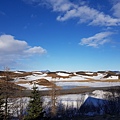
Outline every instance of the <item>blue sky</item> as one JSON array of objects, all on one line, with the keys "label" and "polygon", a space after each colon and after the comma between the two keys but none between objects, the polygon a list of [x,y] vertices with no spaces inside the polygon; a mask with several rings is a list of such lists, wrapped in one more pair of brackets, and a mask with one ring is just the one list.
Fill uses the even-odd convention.
[{"label": "blue sky", "polygon": [[59,70],[74,71],[84,70],[87,71],[110,70],[120,70],[120,15],[120,0],[103,0],[105,1],[97,0],[0,0],[0,69],[4,69],[6,66],[14,70],[46,70],[55,71]]}]

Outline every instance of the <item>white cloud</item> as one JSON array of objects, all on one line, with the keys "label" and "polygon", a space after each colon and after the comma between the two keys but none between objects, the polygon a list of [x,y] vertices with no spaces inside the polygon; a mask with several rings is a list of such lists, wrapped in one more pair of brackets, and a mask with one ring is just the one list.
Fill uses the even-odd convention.
[{"label": "white cloud", "polygon": [[98,13],[100,14],[97,14],[90,24],[90,25],[94,25],[107,26],[116,26],[120,25],[120,19],[112,18],[108,15],[104,15],[103,13]]},{"label": "white cloud", "polygon": [[39,46],[37,47],[38,46],[33,47],[29,46],[26,41],[18,40],[13,37],[15,36],[9,35],[1,35],[0,38],[0,62],[1,60],[0,65],[6,66],[4,65],[12,64],[17,62],[17,60],[23,59],[25,58],[33,55],[36,54],[40,55],[46,53],[46,50]]},{"label": "white cloud", "polygon": [[85,45],[93,47],[99,47],[97,46],[102,45],[108,42],[110,42],[109,38],[111,34],[112,35],[114,33],[111,32],[100,32],[102,33],[98,33],[91,37],[87,38],[82,38],[80,43],[78,44],[83,45]]},{"label": "white cloud", "polygon": [[[88,23],[90,25],[108,26],[115,26],[120,25],[120,19],[111,17],[110,15],[106,15],[106,14],[102,12],[97,10],[97,9],[92,8],[84,3],[85,4],[81,4],[82,2],[82,1],[77,4],[77,3],[70,2],[70,0],[43,0],[45,1],[41,0],[29,0],[34,3],[35,2],[44,3],[50,6],[51,6],[52,10],[55,12],[61,13],[57,16],[57,20],[60,21],[65,21],[70,19],[77,18],[79,21],[79,23]],[[115,10],[116,8],[116,16],[118,16],[119,12],[118,12],[120,8],[118,3],[117,7],[114,7]]]},{"label": "white cloud", "polygon": [[113,10],[114,11],[113,15],[116,17],[120,18],[120,1],[116,3],[113,5],[112,11]]},{"label": "white cloud", "polygon": [[94,9],[84,5],[85,6],[82,6],[68,10],[69,11],[65,11],[67,12],[61,16],[60,14],[57,18],[58,21],[65,21],[72,18],[77,18],[79,19],[79,23],[88,22],[90,26],[91,25],[107,26],[115,26],[120,25],[120,19],[114,18],[110,17],[112,16],[106,15],[105,14]]},{"label": "white cloud", "polygon": [[[81,2],[72,2],[69,0],[23,0],[26,1],[29,3],[31,3],[35,4],[35,3],[39,5],[43,5],[50,6],[47,8],[53,8],[51,9],[55,12],[61,13],[57,16],[57,20],[60,21],[65,21],[73,18],[77,18],[79,21],[79,23],[88,23],[90,25],[108,26],[115,26],[120,25],[120,19],[118,18],[114,18],[109,15],[104,14],[103,12],[99,11],[96,9],[90,7],[90,6],[84,4],[86,3],[82,0],[79,1]],[[114,13],[115,16],[120,17],[120,12],[119,14],[120,8],[120,3],[116,3],[118,4],[115,4],[113,8],[115,12]]]},{"label": "white cloud", "polygon": [[10,54],[14,52],[14,53],[18,53],[21,52],[19,53],[23,52],[24,49],[28,47],[27,43],[24,41],[15,40],[13,36],[9,35],[1,35],[0,38],[0,54],[5,54],[9,53]]},{"label": "white cloud", "polygon": [[72,9],[70,8],[75,7],[75,5],[70,2],[68,1],[70,0],[46,0],[51,6],[53,9],[53,11],[62,12],[67,12],[65,11]]},{"label": "white cloud", "polygon": [[42,54],[46,53],[46,50],[39,46],[40,47],[35,46],[35,47],[27,49],[29,50],[24,51],[29,54]]}]

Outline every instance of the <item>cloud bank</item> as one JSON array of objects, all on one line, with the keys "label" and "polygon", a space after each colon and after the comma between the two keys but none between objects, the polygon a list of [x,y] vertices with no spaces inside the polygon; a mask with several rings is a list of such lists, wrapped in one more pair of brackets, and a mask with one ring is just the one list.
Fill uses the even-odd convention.
[{"label": "cloud bank", "polygon": [[[67,21],[71,19],[77,19],[78,21],[77,23],[81,24],[84,23],[90,26],[98,26],[103,27],[107,29],[107,28],[111,28],[114,26],[120,26],[120,0],[114,0],[108,1],[110,5],[111,3],[112,5],[112,6],[110,10],[111,14],[107,14],[99,9],[91,7],[91,6],[87,1],[81,0],[74,1],[70,0],[23,0],[27,2],[27,3],[34,4],[36,3],[39,6],[43,5],[47,7],[48,9],[52,9],[52,12],[54,12],[58,13],[58,16],[56,18],[57,21],[62,22]],[[85,45],[93,47],[97,47],[106,43],[109,42],[109,36],[112,35],[113,32],[108,32],[110,31],[106,32],[97,33],[93,36],[88,38],[82,38],[80,44],[81,45]]]},{"label": "cloud bank", "polygon": [[116,2],[115,2],[112,9],[113,11],[113,15],[118,18],[120,19],[120,1]]},{"label": "cloud bank", "polygon": [[33,47],[29,46],[27,42],[23,40],[18,40],[13,37],[15,36],[9,35],[1,35],[0,38],[0,57],[1,55],[0,60],[1,61],[0,64],[2,66],[10,66],[8,65],[16,63],[15,61],[17,60],[24,59],[28,57],[30,57],[36,54],[37,55],[41,55],[46,53],[47,51],[41,47],[39,46],[35,46]]},{"label": "cloud bank", "polygon": [[88,25],[107,26],[116,26],[120,25],[120,11],[119,13],[120,9],[120,2],[116,2],[116,4],[114,4],[112,10],[113,8],[113,13],[114,17],[106,14],[102,11],[100,11],[91,7],[82,0],[79,2],[75,3],[75,1],[71,2],[70,0],[23,0],[25,1],[32,4],[32,3],[34,4],[35,3],[39,5],[43,5],[50,6],[47,8],[51,8],[53,12],[58,12],[58,16],[57,16],[56,20],[61,21],[66,21],[70,19],[76,18],[78,19],[78,23],[87,23]]}]

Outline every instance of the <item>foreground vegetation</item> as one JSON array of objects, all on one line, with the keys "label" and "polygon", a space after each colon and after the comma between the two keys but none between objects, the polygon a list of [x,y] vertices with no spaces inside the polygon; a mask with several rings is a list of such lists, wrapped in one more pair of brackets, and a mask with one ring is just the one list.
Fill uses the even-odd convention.
[{"label": "foreground vegetation", "polygon": [[[119,120],[120,118],[120,87],[108,87],[100,88],[79,88],[67,90],[58,90],[55,85],[56,84],[52,84],[51,88],[53,88],[49,91],[38,91],[37,87],[35,86],[34,85],[33,90],[28,90],[28,91],[21,87],[16,86],[11,82],[9,82],[10,78],[10,74],[7,70],[5,73],[4,71],[4,81],[3,79],[1,83],[0,81],[0,120],[57,120],[71,120],[98,120]],[[92,104],[92,102],[88,104],[85,102],[80,106],[76,108],[72,107],[66,107],[61,103],[62,104],[58,104],[56,103],[57,97],[58,95],[71,94],[80,93],[91,92],[95,90],[97,90],[95,89],[110,91],[112,94],[112,96],[106,96],[106,100],[102,100],[103,104],[100,104],[98,101],[98,105],[97,107]],[[45,109],[44,109],[42,97],[42,96],[47,95],[51,96],[51,101],[50,106],[47,110]],[[26,101],[22,98],[27,96],[30,99]],[[29,101],[28,103],[27,105],[27,101]]]},{"label": "foreground vegetation", "polygon": [[[16,105],[15,101],[17,100],[11,101],[15,103],[14,104],[10,109],[9,106],[9,102],[8,104],[9,99],[7,99],[7,102],[5,102],[6,98],[3,98],[2,94],[0,94],[0,119],[3,120],[41,120],[62,120],[66,120],[70,119],[75,120],[97,120],[95,119],[102,120],[119,120],[120,116],[120,89],[109,89],[109,91],[111,91],[113,96],[109,98],[109,95],[107,101],[104,101],[104,105],[103,103],[102,106],[98,103],[99,107],[95,107],[92,103],[87,105],[85,104],[84,106],[84,104],[79,108],[73,108],[69,107],[65,108],[63,104],[59,104],[56,106],[51,106],[48,111],[45,111],[43,106],[42,105],[43,101],[42,100],[39,92],[37,89],[37,87],[34,87],[31,93],[29,104],[24,108],[23,102],[19,101],[18,101]],[[56,94],[55,92],[53,97],[52,95],[51,103],[54,104],[55,102],[55,94]],[[86,116],[86,113],[93,112],[97,111],[97,113],[90,115],[90,114]],[[119,96],[115,97],[115,94],[113,94],[117,92]],[[14,115],[15,114],[12,114],[16,112],[17,114],[15,118]],[[101,110],[105,110],[102,113],[101,115]],[[16,107],[18,108],[20,109],[16,109]],[[12,109],[12,113],[10,112]],[[53,101],[54,99],[54,102],[52,102]],[[12,99],[14,99],[13,97]],[[7,109],[6,107],[7,105]]]}]

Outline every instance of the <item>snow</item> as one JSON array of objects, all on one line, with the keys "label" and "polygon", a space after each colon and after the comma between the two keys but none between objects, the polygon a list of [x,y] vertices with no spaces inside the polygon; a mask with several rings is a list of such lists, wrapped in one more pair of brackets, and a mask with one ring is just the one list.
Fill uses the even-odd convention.
[{"label": "snow", "polygon": [[[57,78],[53,80],[60,81],[70,81],[83,80],[87,80],[87,79],[81,76],[72,76],[74,77],[62,78]],[[52,81],[52,78],[51,79]]]},{"label": "snow", "polygon": [[94,73],[92,72],[86,72],[86,74],[91,75]]},{"label": "snow", "polygon": [[106,79],[119,79],[119,77],[117,76],[110,76]]},{"label": "snow", "polygon": [[[61,95],[57,96],[57,100],[56,98],[57,102],[55,102],[62,105],[66,108],[72,108],[70,107],[75,108],[80,108],[82,104],[91,104],[91,103],[95,106],[97,107],[98,105],[103,104],[103,102],[107,100],[106,96],[107,94],[110,95],[112,94],[109,92],[108,92],[101,90],[96,90],[91,93],[93,94],[88,93],[82,94],[75,94]],[[49,96],[44,96],[44,105],[47,105],[51,99],[51,97]]]},{"label": "snow", "polygon": [[[17,84],[20,86],[27,88],[29,90],[31,90],[33,88],[34,84],[31,84],[27,83],[25,84]],[[36,83],[36,87],[38,87],[38,90],[42,91],[43,90],[50,90],[50,88],[46,88],[48,87],[41,85],[37,85]]]},{"label": "snow", "polygon": [[[118,80],[118,76],[110,76],[107,78],[103,78],[107,75],[104,73],[97,73],[97,76],[92,76],[93,73],[91,72],[87,72],[88,75],[79,75],[75,73],[73,74],[76,76],[70,76],[70,74],[66,73],[61,73],[63,72],[55,73],[59,76],[62,76],[59,78],[55,78],[49,77],[48,78],[47,73],[38,72],[34,72],[32,73],[34,74],[23,77],[19,77],[15,78],[16,85],[18,81],[35,81],[31,83],[27,82],[24,84],[17,84],[24,87],[29,90],[31,90],[32,89],[35,82],[36,82],[35,80],[41,79],[45,79],[49,81],[55,81],[55,84],[63,89],[70,89],[78,87],[103,87],[116,86],[120,86],[120,82],[108,82],[104,81],[105,80]],[[61,104],[66,108],[80,108],[86,101],[86,104],[91,104],[92,102],[94,106],[97,106],[103,103],[104,100],[106,100],[108,95],[112,95],[111,94],[110,92],[106,92],[102,90],[96,90],[92,92],[92,94],[87,93],[83,94],[77,94],[61,95],[57,96],[57,104]],[[43,90],[48,90],[52,89],[46,86],[36,84],[36,87],[38,87],[38,90],[42,91]],[[50,96],[44,96],[44,105],[48,105],[50,100]],[[85,114],[87,115],[91,115],[95,113],[89,112]],[[22,75],[22,72],[17,72],[17,71],[14,73],[21,73]],[[88,82],[84,81],[87,80],[88,80]],[[4,77],[2,76],[0,76],[0,77]],[[102,110],[101,113],[103,112]],[[94,81],[95,80],[97,81]],[[102,81],[103,79],[103,82]]]},{"label": "snow", "polygon": [[[75,94],[61,95],[57,96],[56,103],[57,105],[61,105],[62,106],[66,109],[73,108],[71,109],[78,108],[78,109],[81,108],[82,105],[92,105],[96,107],[97,107],[101,106],[104,102],[105,103],[107,98],[104,97],[108,94],[110,94],[112,93],[108,92],[101,90],[96,90],[91,93],[93,94],[88,93],[82,94]],[[43,105],[45,109],[46,112],[47,110],[51,105],[50,106],[51,100],[51,96],[43,96]],[[87,110],[90,112],[86,112],[85,115],[87,115],[91,116],[99,113],[95,112],[97,111],[91,110],[92,111]],[[27,106],[29,99],[28,97],[27,99],[25,98],[22,100],[26,102],[23,103],[25,103],[24,108]],[[100,114],[102,114],[104,112],[102,106],[100,109]],[[33,85],[32,85],[28,87],[33,87]],[[40,87],[39,90],[41,89]],[[14,104],[16,104],[15,102]]]},{"label": "snow", "polygon": [[23,72],[15,71],[14,73],[24,74],[23,73]]},{"label": "snow", "polygon": [[115,86],[120,86],[120,84],[117,82],[111,82],[113,83],[109,82],[56,82],[56,85],[59,86],[63,87],[63,88],[67,87],[65,88],[74,88],[75,86],[78,87],[79,86],[80,87],[84,86],[93,87],[102,87]]},{"label": "snow", "polygon": [[69,76],[71,74],[63,73],[56,73],[57,75],[62,76]]},{"label": "snow", "polygon": [[[60,72],[56,73],[58,75],[62,77],[58,78],[54,78],[54,79],[51,77],[47,76],[47,73],[38,72],[34,72],[32,73],[34,74],[23,77],[19,77],[15,78],[15,82],[24,81],[32,81],[36,82],[34,81],[40,79],[45,79],[51,82],[51,81],[55,81],[55,84],[58,86],[62,87],[64,89],[69,89],[77,87],[81,87],[85,86],[90,87],[101,87],[116,86],[120,86],[120,82],[119,81],[117,82],[112,82],[114,81],[110,82],[104,81],[105,80],[118,80],[118,76],[111,76],[107,78],[103,78],[107,75],[104,73],[97,73],[97,76],[90,76],[91,73],[92,75],[92,72],[88,72],[85,74],[90,74],[88,75],[78,75],[75,73],[74,72],[74,76],[70,76],[70,74],[68,73],[64,73]],[[26,87],[27,89],[31,89],[31,85],[28,83],[24,84],[20,84],[20,86]],[[38,85],[38,87],[42,90],[46,90],[49,89],[45,86],[42,86]],[[88,80],[88,82],[84,81],[87,80]],[[103,79],[103,83],[102,81]],[[38,74],[39,73],[41,74]]]},{"label": "snow", "polygon": [[82,75],[83,77],[87,79],[91,79],[98,80],[103,79],[103,77],[107,74],[104,74],[98,73],[97,76],[92,76]]},{"label": "snow", "polygon": [[38,74],[42,74],[42,72],[38,71],[33,71],[33,73]]},{"label": "snow", "polygon": [[38,75],[33,75],[35,76],[31,75],[30,76],[26,76],[25,79],[30,81],[40,79],[44,76]]},{"label": "snow", "polygon": [[69,79],[70,80],[88,80],[82,76],[74,76]]},{"label": "snow", "polygon": [[21,98],[14,98],[10,99],[12,98],[8,99],[8,106],[9,114],[13,115],[15,117],[19,116],[17,115],[22,113],[20,113],[22,108],[23,112],[24,113],[29,102],[29,98],[27,97],[23,97]]},{"label": "snow", "polygon": [[[71,94],[67,95],[63,95],[57,96],[57,100],[56,98],[57,101],[56,102],[59,106],[59,104],[64,106],[65,108],[69,107],[67,108],[77,108],[81,106],[81,105],[84,101],[84,96],[86,95],[78,94]],[[43,97],[44,101],[44,106],[48,105],[51,99],[51,97],[49,96],[45,96]]]},{"label": "snow", "polygon": [[[47,74],[42,74],[40,75],[36,74],[32,74],[34,75],[30,75],[23,77],[21,77],[25,79],[25,81],[31,81],[40,79],[44,79],[51,80],[51,77],[46,77]],[[20,79],[22,78],[17,78]]]},{"label": "snow", "polygon": [[93,94],[93,96],[92,97],[101,99],[105,99],[109,96],[112,96],[112,93],[110,92],[106,92],[102,90],[96,90],[92,92]]}]

